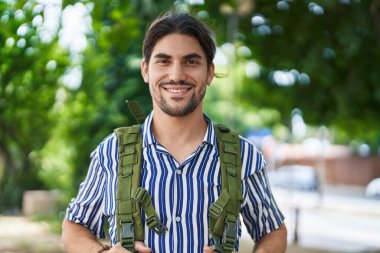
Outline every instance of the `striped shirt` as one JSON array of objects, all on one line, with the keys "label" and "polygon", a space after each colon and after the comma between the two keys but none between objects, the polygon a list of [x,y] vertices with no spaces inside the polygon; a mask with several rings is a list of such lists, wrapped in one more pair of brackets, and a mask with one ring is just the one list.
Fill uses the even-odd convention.
[{"label": "striped shirt", "polygon": [[[160,218],[161,222],[167,226],[168,230],[164,235],[158,235],[145,225],[145,244],[151,248],[153,252],[181,252],[188,253],[203,252],[203,247],[210,244],[208,233],[208,210],[211,203],[215,202],[221,191],[221,174],[216,135],[210,119],[205,116],[208,126],[203,142],[182,164],[178,163],[165,148],[156,141],[151,130],[151,124],[154,113],[150,113],[143,125],[143,158],[141,174],[141,185],[152,195],[152,202]],[[117,242],[115,221],[116,209],[116,196],[118,161],[118,142],[115,132],[103,140],[91,155],[92,159],[87,176],[80,186],[77,197],[69,205],[66,215],[67,219],[85,226],[100,238],[104,236],[103,224],[104,218],[108,218],[110,239],[113,245]],[[256,147],[245,139],[240,137],[242,165],[242,181],[241,185],[243,197],[241,208],[241,214],[247,229],[254,241],[256,241],[266,234],[279,228],[284,223],[284,217],[275,202],[268,181],[265,168],[266,163],[262,154]],[[239,223],[238,237],[241,232]],[[239,247],[237,242],[236,251]]]}]

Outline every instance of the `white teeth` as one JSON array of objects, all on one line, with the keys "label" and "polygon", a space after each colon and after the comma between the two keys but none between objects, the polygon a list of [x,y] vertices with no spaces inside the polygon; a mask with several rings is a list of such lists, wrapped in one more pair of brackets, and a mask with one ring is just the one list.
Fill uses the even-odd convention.
[{"label": "white teeth", "polygon": [[180,93],[185,92],[188,90],[186,89],[167,89],[168,92],[173,93]]}]

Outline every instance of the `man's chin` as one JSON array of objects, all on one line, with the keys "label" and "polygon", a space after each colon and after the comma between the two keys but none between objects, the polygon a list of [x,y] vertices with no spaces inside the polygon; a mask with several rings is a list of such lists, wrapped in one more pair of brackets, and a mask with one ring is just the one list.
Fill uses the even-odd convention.
[{"label": "man's chin", "polygon": [[174,107],[170,108],[160,108],[167,114],[173,117],[184,117],[190,115],[193,111],[194,113],[195,108],[193,107],[179,107],[173,108]]}]

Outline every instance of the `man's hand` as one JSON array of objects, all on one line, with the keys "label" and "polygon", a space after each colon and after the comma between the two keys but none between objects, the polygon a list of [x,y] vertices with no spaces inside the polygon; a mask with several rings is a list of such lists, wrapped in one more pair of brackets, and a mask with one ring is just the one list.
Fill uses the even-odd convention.
[{"label": "man's hand", "polygon": [[[206,246],[203,248],[204,252],[205,253],[214,253],[214,252],[210,246]],[[234,250],[232,253],[235,252]]]},{"label": "man's hand", "polygon": [[214,252],[210,246],[206,246],[203,248],[204,252],[205,253],[213,253]]},{"label": "man's hand", "polygon": [[[135,250],[139,252],[140,253],[150,253],[151,251],[152,250],[148,247],[142,242],[135,242]],[[117,243],[117,244],[113,246],[110,250],[104,252],[113,253],[122,253],[131,252],[125,249],[121,246],[121,243]]]},{"label": "man's hand", "polygon": [[[83,226],[67,220],[65,219],[62,225],[62,239],[66,252],[69,253],[97,252],[101,248],[102,244],[97,239],[95,235],[89,230]],[[150,247],[145,246],[143,242],[135,242],[135,248],[138,252],[145,253],[150,253],[151,251]],[[102,252],[116,253],[120,252],[121,253],[130,252],[125,249],[118,243],[108,250]]]}]

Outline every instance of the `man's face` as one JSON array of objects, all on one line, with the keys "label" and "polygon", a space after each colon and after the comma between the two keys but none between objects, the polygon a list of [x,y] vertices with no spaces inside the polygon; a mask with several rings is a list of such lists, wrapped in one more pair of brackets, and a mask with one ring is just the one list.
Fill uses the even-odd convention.
[{"label": "man's face", "polygon": [[178,117],[188,115],[198,108],[199,110],[206,90],[206,85],[212,81],[214,74],[214,65],[211,65],[208,69],[206,57],[201,46],[196,38],[190,36],[174,33],[163,37],[157,41],[152,52],[149,64],[143,59],[141,66],[142,75],[145,82],[149,83],[149,87],[155,110],[159,109],[169,115]]}]

